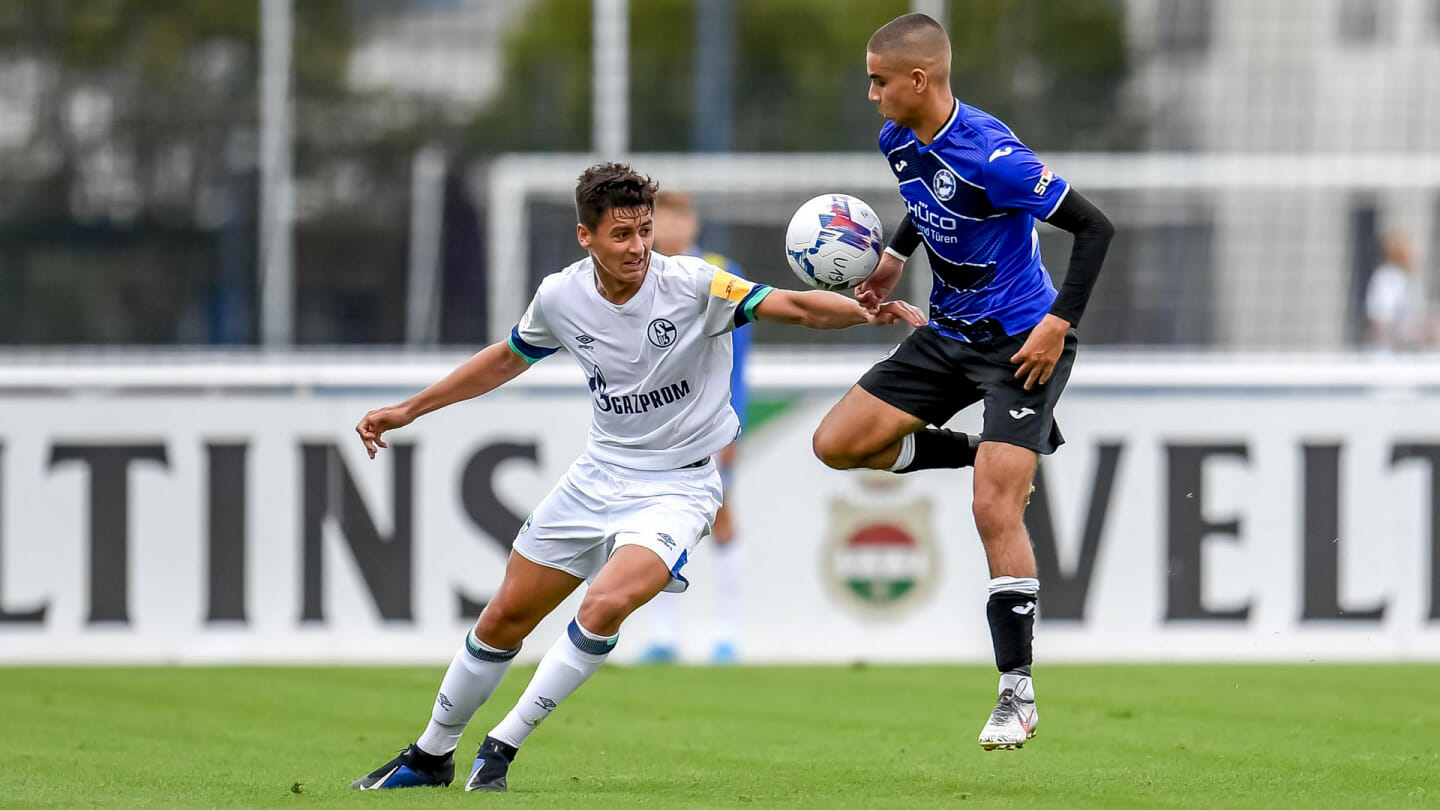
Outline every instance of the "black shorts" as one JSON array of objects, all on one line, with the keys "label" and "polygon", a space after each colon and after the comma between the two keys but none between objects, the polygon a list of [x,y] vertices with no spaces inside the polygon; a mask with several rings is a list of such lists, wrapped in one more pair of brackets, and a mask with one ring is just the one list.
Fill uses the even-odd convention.
[{"label": "black shorts", "polygon": [[1041,454],[1051,454],[1065,441],[1055,421],[1053,411],[1071,373],[1077,346],[1075,329],[1068,330],[1061,355],[1048,382],[1025,391],[1023,381],[1013,376],[1020,366],[1009,360],[1022,346],[1030,331],[984,343],[969,343],[945,337],[929,327],[921,327],[895,348],[891,355],[874,366],[858,381],[861,388],[881,400],[932,425],[943,425],[960,410],[980,400],[984,401],[982,441],[996,441],[1023,447]]}]

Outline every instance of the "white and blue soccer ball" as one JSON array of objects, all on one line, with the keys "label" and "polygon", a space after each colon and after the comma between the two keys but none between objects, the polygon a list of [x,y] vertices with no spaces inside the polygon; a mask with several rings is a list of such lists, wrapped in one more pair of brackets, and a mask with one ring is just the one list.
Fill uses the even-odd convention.
[{"label": "white and blue soccer ball", "polygon": [[804,203],[793,216],[786,230],[786,257],[793,271],[807,286],[825,290],[846,290],[854,287],[870,275],[877,265],[884,249],[881,221],[871,207],[858,198],[847,194],[832,193],[818,196]]}]

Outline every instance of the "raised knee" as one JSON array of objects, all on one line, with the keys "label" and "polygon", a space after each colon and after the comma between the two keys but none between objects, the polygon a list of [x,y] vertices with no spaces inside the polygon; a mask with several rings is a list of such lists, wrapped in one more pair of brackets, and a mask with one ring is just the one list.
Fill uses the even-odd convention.
[{"label": "raised knee", "polygon": [[827,466],[833,469],[851,469],[858,465],[858,459],[843,437],[839,436],[837,431],[823,425],[815,431],[812,440],[812,449],[816,457]]}]

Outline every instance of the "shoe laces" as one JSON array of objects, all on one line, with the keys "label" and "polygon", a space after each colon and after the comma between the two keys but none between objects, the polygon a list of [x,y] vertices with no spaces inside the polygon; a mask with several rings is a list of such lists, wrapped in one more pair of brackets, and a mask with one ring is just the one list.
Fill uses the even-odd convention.
[{"label": "shoe laces", "polygon": [[1007,722],[1016,716],[1017,712],[1013,690],[1008,689],[1001,693],[991,716],[991,722],[999,724]]}]

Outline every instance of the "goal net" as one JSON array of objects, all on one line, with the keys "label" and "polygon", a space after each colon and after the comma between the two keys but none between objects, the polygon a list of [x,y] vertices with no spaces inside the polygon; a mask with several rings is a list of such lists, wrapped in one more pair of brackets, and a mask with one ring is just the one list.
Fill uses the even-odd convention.
[{"label": "goal net", "polygon": [[[1340,351],[1363,340],[1365,287],[1391,236],[1408,241],[1413,256],[1440,257],[1440,158],[1426,154],[1041,153],[1041,158],[1109,215],[1118,232],[1083,322],[1086,345],[1151,346],[1236,350]],[[733,258],[753,281],[798,288],[783,258],[783,230],[795,208],[814,195],[829,192],[853,193],[872,205],[890,230],[905,214],[893,178],[878,154],[635,154],[629,162],[667,188],[693,193],[703,218],[702,246]],[[500,157],[478,179],[488,206],[490,320],[497,337],[514,322],[541,278],[582,256],[574,238],[573,188],[577,175],[595,159],[588,154],[512,155]],[[759,325],[757,341],[769,344],[841,345],[895,340],[887,329],[819,333]],[[1038,226],[1045,263],[1058,287],[1068,260],[1070,235],[1042,223]],[[928,299],[930,277],[921,252],[909,265],[900,293],[918,303]]]}]

